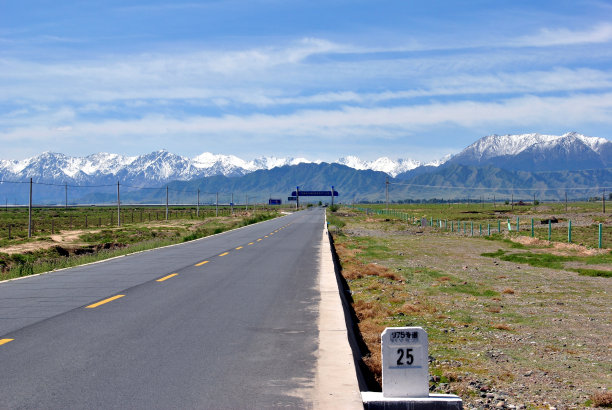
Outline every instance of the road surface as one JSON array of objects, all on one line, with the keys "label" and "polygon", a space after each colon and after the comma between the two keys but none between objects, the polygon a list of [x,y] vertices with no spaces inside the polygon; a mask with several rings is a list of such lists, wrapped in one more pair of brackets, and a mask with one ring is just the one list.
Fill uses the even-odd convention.
[{"label": "road surface", "polygon": [[0,408],[238,408],[311,407],[310,396],[316,371],[319,252],[324,220],[323,209],[312,209],[200,240],[103,262],[9,282],[0,283]]}]

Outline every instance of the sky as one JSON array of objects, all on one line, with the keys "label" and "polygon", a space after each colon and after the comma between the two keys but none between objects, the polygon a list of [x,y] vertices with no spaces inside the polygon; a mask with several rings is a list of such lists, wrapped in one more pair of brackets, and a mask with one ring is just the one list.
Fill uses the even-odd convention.
[{"label": "sky", "polygon": [[22,159],[49,150],[79,157],[102,151],[134,156],[162,149],[191,158],[204,152],[236,155],[247,160],[261,156],[298,157],[330,161],[350,154],[369,160],[383,156],[429,161],[457,152],[485,135],[531,133],[560,135],[570,131],[610,139],[612,127],[612,3],[608,1],[438,0],[347,0],[101,1],[0,0],[0,159]]}]

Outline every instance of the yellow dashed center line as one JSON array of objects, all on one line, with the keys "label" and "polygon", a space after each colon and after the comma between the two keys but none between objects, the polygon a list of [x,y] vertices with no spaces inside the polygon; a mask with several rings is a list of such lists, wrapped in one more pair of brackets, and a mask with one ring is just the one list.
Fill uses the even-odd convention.
[{"label": "yellow dashed center line", "polygon": [[235,248],[237,250],[239,250],[243,248],[243,246],[240,246]]},{"label": "yellow dashed center line", "polygon": [[0,339],[0,345],[2,345],[10,342],[14,340],[15,339]]},{"label": "yellow dashed center line", "polygon": [[266,235],[265,234],[264,238],[268,238],[270,236]]},{"label": "yellow dashed center line", "polygon": [[194,266],[201,266],[207,263],[210,263],[208,262],[210,261],[207,260],[203,261],[199,263],[198,263]]},{"label": "yellow dashed center line", "polygon": [[115,300],[125,296],[126,295],[117,295],[112,297],[111,297],[98,302],[90,305],[85,308],[95,308],[99,306]]},{"label": "yellow dashed center line", "polygon": [[220,256],[225,256],[229,254],[229,252],[225,252],[219,255]]},{"label": "yellow dashed center line", "polygon": [[158,282],[162,282],[168,279],[178,275],[178,273],[175,273],[171,274],[156,280]]},{"label": "yellow dashed center line", "polygon": [[248,243],[248,245],[253,245],[254,243],[255,242],[252,242]]}]

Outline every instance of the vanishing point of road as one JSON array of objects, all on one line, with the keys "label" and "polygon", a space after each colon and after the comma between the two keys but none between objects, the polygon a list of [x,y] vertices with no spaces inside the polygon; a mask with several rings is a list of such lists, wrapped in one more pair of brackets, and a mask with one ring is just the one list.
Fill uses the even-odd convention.
[{"label": "vanishing point of road", "polygon": [[317,370],[319,329],[318,320],[321,295],[318,285],[319,264],[324,215],[322,209],[312,209],[195,241],[56,272],[0,283],[0,408],[140,408],[144,409],[199,408],[307,408],[313,406],[312,396]]}]

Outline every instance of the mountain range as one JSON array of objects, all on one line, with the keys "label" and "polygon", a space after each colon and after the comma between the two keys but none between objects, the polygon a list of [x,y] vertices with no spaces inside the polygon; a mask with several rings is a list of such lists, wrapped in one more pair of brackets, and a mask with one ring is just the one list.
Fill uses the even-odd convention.
[{"label": "mountain range", "polygon": [[[332,185],[340,188],[345,197],[354,200],[379,200],[385,197],[380,185],[389,177],[394,195],[403,198],[460,197],[475,196],[473,189],[508,191],[519,189],[540,191],[541,196],[560,197],[566,189],[585,187],[604,187],[612,185],[612,143],[604,138],[589,137],[573,132],[558,136],[535,134],[485,136],[455,155],[449,155],[436,162],[423,164],[411,159],[391,159],[384,157],[371,161],[365,161],[353,156],[347,156],[330,163],[299,158],[262,157],[247,161],[232,155],[219,155],[204,153],[193,158],[187,158],[163,150],[140,156],[124,156],[117,154],[98,153],[85,157],[70,157],[62,154],[46,152],[38,156],[22,160],[0,160],[0,181],[25,181],[32,177],[35,182],[72,185],[73,201],[96,202],[113,201],[112,189],[106,194],[95,188],[76,188],[85,185],[110,185],[120,181],[124,186],[137,188],[171,186],[178,202],[188,199],[199,188],[203,192],[238,192],[256,194],[283,195],[298,184],[327,189]],[[159,202],[159,190],[132,190],[124,198],[137,202]],[[56,186],[37,189],[38,202],[64,202]],[[8,199],[12,195],[15,202],[22,202],[23,188],[5,183],[0,191]],[[472,193],[466,192],[462,188],[470,188]]]},{"label": "mountain range", "polygon": [[[242,176],[258,170],[269,170],[276,167],[306,163],[321,164],[320,160],[313,161],[303,158],[280,158],[272,156],[262,157],[247,161],[232,155],[222,155],[205,152],[193,158],[184,157],[163,150],[139,156],[125,156],[117,154],[99,153],[83,157],[72,157],[59,153],[46,152],[34,157],[21,160],[0,160],[0,180],[26,180],[30,178],[40,182],[78,184],[85,185],[89,184],[110,183],[119,180],[127,184],[139,186],[155,186],[175,180],[188,180],[219,175],[231,177]],[[419,161],[408,159],[393,160],[384,156],[373,161],[364,161],[352,155],[338,159],[335,163],[346,165],[354,169],[382,171],[393,177],[422,165]],[[445,160],[441,160],[427,165],[439,165]]]}]

